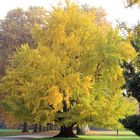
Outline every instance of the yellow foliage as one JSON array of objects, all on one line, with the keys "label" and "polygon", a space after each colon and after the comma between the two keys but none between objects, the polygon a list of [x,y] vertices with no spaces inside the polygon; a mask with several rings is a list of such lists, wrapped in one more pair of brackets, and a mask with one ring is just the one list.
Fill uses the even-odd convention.
[{"label": "yellow foliage", "polygon": [[[48,117],[47,121],[53,121],[53,119],[58,120],[58,123],[62,125],[70,125],[74,123],[88,123],[92,122],[96,125],[112,127],[114,125],[118,125],[118,118],[123,117],[130,112],[128,104],[121,96],[122,93],[121,88],[124,82],[122,71],[120,64],[125,60],[133,59],[136,55],[136,53],[129,43],[128,43],[119,35],[119,31],[113,28],[111,24],[101,18],[103,18],[104,14],[98,16],[96,9],[86,12],[74,3],[70,3],[70,1],[66,0],[66,7],[64,8],[60,5],[53,7],[53,9],[48,15],[45,22],[46,26],[41,27],[36,24],[32,31],[33,37],[39,45],[36,49],[32,49],[27,45],[22,46],[13,57],[11,66],[7,71],[6,75],[2,80],[2,91],[10,98],[15,98],[10,101],[17,107],[19,106],[13,103],[15,99],[23,102],[22,104],[26,111],[27,112],[34,117],[35,121],[40,120],[38,119]],[[122,108],[124,105],[128,110],[128,112]]]},{"label": "yellow foliage", "polygon": [[135,50],[130,43],[126,42],[124,42],[119,49],[119,51],[121,55],[123,58],[121,58],[128,61],[129,59],[129,61],[133,59],[137,56],[137,54]]},{"label": "yellow foliage", "polygon": [[50,88],[49,89],[47,92],[47,96],[45,97],[48,104],[51,105],[56,109],[59,105],[60,104],[62,103],[62,96],[60,92],[59,91],[59,87],[55,86],[54,86]]}]

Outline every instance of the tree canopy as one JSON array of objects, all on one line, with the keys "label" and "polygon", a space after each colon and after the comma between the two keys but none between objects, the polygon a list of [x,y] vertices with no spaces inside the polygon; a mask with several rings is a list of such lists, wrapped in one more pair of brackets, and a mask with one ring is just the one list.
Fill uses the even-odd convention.
[{"label": "tree canopy", "polygon": [[94,124],[95,126],[99,126],[111,128],[115,125],[119,127],[118,119],[134,112],[134,104],[129,104],[130,100],[122,97],[122,85],[124,84],[123,71],[120,65],[124,60],[132,60],[136,55],[135,49],[131,45],[130,43],[126,41],[119,35],[119,31],[113,28],[111,24],[104,20],[102,16],[98,16],[95,8],[87,12],[82,9],[76,4],[66,0],[66,6],[64,9],[60,4],[56,7],[47,15],[43,26],[36,25],[32,31],[33,37],[37,43],[37,48],[32,48],[28,45],[24,45],[16,52],[11,61],[11,66],[7,69],[6,76],[3,77],[1,81],[1,89],[5,94],[5,104],[17,110],[13,110],[14,112],[18,111],[15,107],[20,107],[16,101],[17,100],[22,104],[21,109],[24,107],[28,109],[30,113],[28,119],[30,118],[30,114],[34,116],[32,121],[39,122],[37,121],[48,122],[54,122],[62,127],[59,136],[75,136],[72,132],[68,132],[68,130],[72,130],[73,126],[80,124]]}]

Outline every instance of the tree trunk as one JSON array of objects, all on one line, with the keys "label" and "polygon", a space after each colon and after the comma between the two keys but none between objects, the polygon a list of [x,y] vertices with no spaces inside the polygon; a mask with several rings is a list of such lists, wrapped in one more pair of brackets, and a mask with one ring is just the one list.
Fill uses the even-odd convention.
[{"label": "tree trunk", "polygon": [[37,123],[35,124],[34,125],[33,131],[34,133],[39,132],[39,128]]},{"label": "tree trunk", "polygon": [[78,126],[76,128],[76,135],[85,135],[85,131],[81,128]]},{"label": "tree trunk", "polygon": [[26,121],[25,123],[24,121],[23,128],[22,132],[29,132],[29,125]]},{"label": "tree trunk", "polygon": [[139,105],[139,115],[140,113],[140,102],[138,103]]},{"label": "tree trunk", "polygon": [[47,130],[46,126],[43,126],[43,132],[46,132]]},{"label": "tree trunk", "polygon": [[117,128],[117,133],[115,134],[119,135],[119,130]]},{"label": "tree trunk", "polygon": [[58,135],[54,136],[57,137],[78,137],[74,134],[73,129],[73,125],[71,126],[62,126]]},{"label": "tree trunk", "polygon": [[39,128],[39,132],[43,132],[43,127],[40,123]]}]

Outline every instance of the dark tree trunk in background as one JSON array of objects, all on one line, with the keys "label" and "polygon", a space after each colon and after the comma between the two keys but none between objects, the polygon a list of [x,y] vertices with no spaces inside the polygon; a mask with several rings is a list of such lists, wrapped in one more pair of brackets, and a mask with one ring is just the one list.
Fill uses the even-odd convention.
[{"label": "dark tree trunk in background", "polygon": [[76,135],[85,135],[85,131],[81,128],[78,126],[76,128]]},{"label": "dark tree trunk in background", "polygon": [[117,128],[117,133],[115,134],[119,135],[119,130]]},{"label": "dark tree trunk in background", "polygon": [[39,132],[39,126],[36,122],[36,124],[34,124],[33,130],[34,134],[35,132]]},{"label": "dark tree trunk in background", "polygon": [[43,132],[43,127],[40,123],[39,128],[39,132]]},{"label": "dark tree trunk in background", "polygon": [[23,132],[29,132],[29,126],[28,122],[24,122],[23,127],[22,133]]},{"label": "dark tree trunk in background", "polygon": [[46,132],[47,130],[46,126],[43,126],[43,132]]},{"label": "dark tree trunk in background", "polygon": [[139,105],[139,116],[140,114],[140,102],[138,103]]},{"label": "dark tree trunk in background", "polygon": [[73,129],[73,125],[71,126],[62,126],[58,135],[54,136],[57,137],[78,137],[74,134]]}]

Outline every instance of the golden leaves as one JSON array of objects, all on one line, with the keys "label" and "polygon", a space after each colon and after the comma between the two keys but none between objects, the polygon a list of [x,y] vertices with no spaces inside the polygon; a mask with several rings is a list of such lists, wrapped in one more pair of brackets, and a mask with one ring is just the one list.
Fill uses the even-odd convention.
[{"label": "golden leaves", "polygon": [[[21,104],[26,108],[30,109],[33,115],[38,119],[39,117],[43,119],[48,115],[48,120],[53,120],[58,114],[58,118],[62,118],[62,124],[69,124],[73,122],[79,123],[84,122],[89,123],[91,118],[95,124],[100,124],[104,122],[109,126],[111,122],[116,125],[117,118],[125,115],[119,111],[115,113],[116,107],[120,105],[120,95],[122,91],[120,89],[123,83],[122,69],[120,67],[120,62],[130,59],[136,55],[134,49],[119,36],[118,30],[112,28],[106,21],[102,19],[103,13],[101,15],[97,14],[95,9],[88,12],[83,11],[78,5],[68,3],[70,2],[66,0],[67,6],[65,9],[63,7],[59,6],[53,9],[47,17],[46,22],[46,26],[41,27],[36,24],[33,32],[33,37],[38,41],[38,46],[36,49],[32,49],[27,45],[23,45],[14,56],[12,60],[12,64],[9,70],[7,70],[7,74],[3,79],[3,91],[19,99],[19,101],[25,101]],[[105,118],[109,119],[105,122]],[[99,18],[95,17],[99,15]],[[116,119],[113,119],[114,115]]]},{"label": "golden leaves", "polygon": [[133,59],[137,56],[137,54],[135,50],[129,42],[125,42],[120,46],[119,51],[124,60],[128,60],[126,61],[130,60],[129,61]]},{"label": "golden leaves", "polygon": [[48,104],[53,106],[54,110],[55,109],[62,103],[62,96],[59,90],[59,87],[55,86],[52,87],[47,90],[47,96],[45,97]]}]

